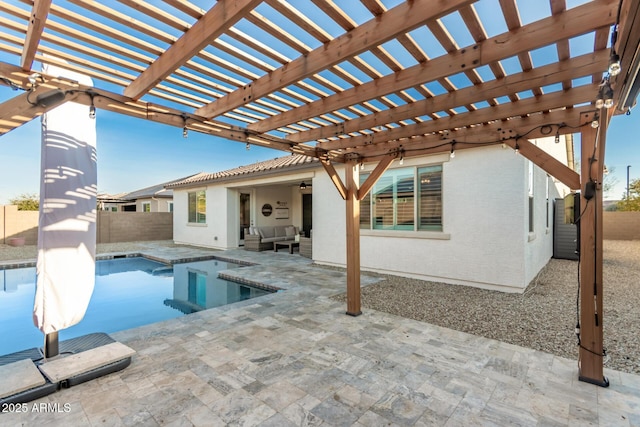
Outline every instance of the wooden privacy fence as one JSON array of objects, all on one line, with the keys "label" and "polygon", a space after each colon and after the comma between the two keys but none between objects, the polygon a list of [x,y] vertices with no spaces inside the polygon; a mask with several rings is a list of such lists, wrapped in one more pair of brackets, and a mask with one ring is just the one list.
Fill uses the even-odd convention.
[{"label": "wooden privacy fence", "polygon": [[[145,212],[120,212],[98,211],[97,224],[97,243],[110,243],[136,241],[173,240],[173,213]],[[16,206],[7,206],[0,206],[0,243],[8,245],[9,239],[23,237],[26,245],[37,245],[38,223],[38,211],[18,211]]]}]

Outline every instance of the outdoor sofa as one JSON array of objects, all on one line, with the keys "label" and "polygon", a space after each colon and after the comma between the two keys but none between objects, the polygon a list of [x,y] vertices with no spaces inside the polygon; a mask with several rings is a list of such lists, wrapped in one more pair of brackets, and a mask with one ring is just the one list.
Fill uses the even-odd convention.
[{"label": "outdoor sofa", "polygon": [[265,226],[244,228],[244,246],[245,250],[256,251],[272,250],[274,242],[294,240],[300,232],[298,228],[292,225],[285,225],[281,226]]}]

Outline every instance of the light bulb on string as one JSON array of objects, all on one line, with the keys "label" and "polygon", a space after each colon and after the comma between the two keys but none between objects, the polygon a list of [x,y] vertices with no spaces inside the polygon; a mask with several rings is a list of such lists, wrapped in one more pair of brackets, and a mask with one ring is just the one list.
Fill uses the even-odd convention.
[{"label": "light bulb on string", "polygon": [[94,102],[94,94],[91,92],[87,93],[90,97],[89,117],[89,118],[94,119],[96,118],[96,108]]},{"label": "light bulb on string", "polygon": [[183,122],[183,133],[182,131],[183,138],[188,138],[187,120],[187,116],[186,114],[182,114]]},{"label": "light bulb on string", "polygon": [[619,55],[614,52],[616,51],[612,51],[610,58],[608,70],[610,76],[614,76],[618,75],[621,71],[621,68],[620,59]]},{"label": "light bulb on string", "polygon": [[613,98],[613,91],[608,81],[604,84],[603,91],[603,106],[608,109],[612,107],[614,103]]}]

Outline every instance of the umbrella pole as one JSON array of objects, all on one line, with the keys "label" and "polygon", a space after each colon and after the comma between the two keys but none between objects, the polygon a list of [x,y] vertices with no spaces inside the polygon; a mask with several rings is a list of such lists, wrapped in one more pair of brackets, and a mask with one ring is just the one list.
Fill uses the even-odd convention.
[{"label": "umbrella pole", "polygon": [[45,338],[44,353],[45,358],[51,358],[57,356],[59,353],[59,349],[58,332],[57,331],[47,334],[45,334]]}]

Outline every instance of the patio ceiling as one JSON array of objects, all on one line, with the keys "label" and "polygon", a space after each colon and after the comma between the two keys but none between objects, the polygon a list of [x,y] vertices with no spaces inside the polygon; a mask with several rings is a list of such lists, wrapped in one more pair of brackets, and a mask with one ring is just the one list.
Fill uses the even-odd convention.
[{"label": "patio ceiling", "polygon": [[[10,61],[0,63],[2,83],[30,91],[3,103],[0,115],[0,135],[53,108],[37,96],[57,88],[66,94],[65,99],[238,141],[334,160],[366,162],[401,156],[407,157],[504,142],[514,146],[519,139],[576,132],[599,115],[593,104],[611,56],[611,27],[619,24],[614,48],[622,59],[622,72],[610,80],[615,95],[616,113],[625,112],[637,90],[638,0],[596,0],[568,9],[565,0],[550,0],[539,7],[538,16],[523,16],[516,0],[433,0],[336,2],[332,0],[199,0],[97,2],[88,0],[16,0],[0,2],[0,49]],[[38,62],[55,64],[93,77],[95,88],[52,76],[44,76],[31,83],[28,77],[39,70]],[[529,147],[522,152],[555,176],[568,173],[558,165],[550,166],[544,153]]]}]

